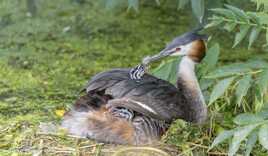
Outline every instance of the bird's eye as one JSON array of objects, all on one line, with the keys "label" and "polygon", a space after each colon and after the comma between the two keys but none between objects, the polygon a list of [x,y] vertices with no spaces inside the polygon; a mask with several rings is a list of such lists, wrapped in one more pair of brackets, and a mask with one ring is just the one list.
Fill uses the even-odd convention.
[{"label": "bird's eye", "polygon": [[178,51],[182,49],[181,48],[178,47],[174,50]]}]

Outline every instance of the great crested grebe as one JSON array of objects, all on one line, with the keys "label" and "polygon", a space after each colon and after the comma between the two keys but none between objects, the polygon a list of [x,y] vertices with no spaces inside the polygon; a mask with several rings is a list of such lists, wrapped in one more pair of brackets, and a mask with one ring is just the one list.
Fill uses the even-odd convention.
[{"label": "great crested grebe", "polygon": [[[204,58],[206,50],[204,35],[200,35],[195,32],[188,32],[176,38],[163,50],[158,54],[151,57],[146,57],[143,62],[143,65],[134,69],[113,69],[109,71],[103,72],[93,76],[84,89],[85,94],[78,99],[71,110],[64,115],[62,126],[67,129],[69,133],[83,137],[93,139],[100,142],[120,144],[133,144],[135,145],[148,144],[160,139],[161,135],[166,131],[173,120],[178,119],[182,119],[189,122],[200,123],[206,119],[207,113],[207,109],[195,73],[195,64],[199,63]],[[182,56],[177,73],[177,84],[176,86],[164,80],[159,79],[147,73],[143,73],[145,66],[151,62],[167,56],[178,56]]]}]

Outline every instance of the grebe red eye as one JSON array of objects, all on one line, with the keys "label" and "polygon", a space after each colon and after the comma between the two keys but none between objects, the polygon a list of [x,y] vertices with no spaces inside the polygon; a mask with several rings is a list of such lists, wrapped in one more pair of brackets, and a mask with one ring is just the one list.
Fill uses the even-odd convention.
[{"label": "grebe red eye", "polygon": [[182,48],[177,47],[176,50],[177,51],[178,51]]}]

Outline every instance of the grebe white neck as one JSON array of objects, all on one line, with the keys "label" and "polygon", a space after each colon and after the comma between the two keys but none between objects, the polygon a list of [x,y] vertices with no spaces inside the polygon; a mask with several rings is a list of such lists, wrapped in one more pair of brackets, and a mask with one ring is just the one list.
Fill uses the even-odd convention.
[{"label": "grebe white neck", "polygon": [[179,65],[178,72],[178,76],[180,77],[184,77],[185,80],[193,81],[197,81],[195,71],[195,67],[196,63],[190,58],[188,56],[184,56],[181,61]]},{"label": "grebe white neck", "polygon": [[195,67],[196,63],[190,58],[188,56],[184,56],[180,62],[177,74],[178,74],[178,83],[177,81],[178,88],[182,88],[182,93],[188,102],[188,109],[192,111],[190,112],[195,114],[195,115],[193,120],[197,123],[201,123],[206,119],[207,113],[207,109],[205,103],[205,101],[198,82],[195,72]]}]

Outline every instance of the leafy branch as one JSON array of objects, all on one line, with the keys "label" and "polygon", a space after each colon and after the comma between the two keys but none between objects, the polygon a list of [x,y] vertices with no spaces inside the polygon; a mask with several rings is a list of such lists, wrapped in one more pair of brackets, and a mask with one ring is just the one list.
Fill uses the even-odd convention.
[{"label": "leafy branch", "polygon": [[267,108],[262,111],[256,114],[248,113],[241,114],[235,117],[233,121],[238,127],[234,129],[224,131],[217,136],[213,142],[209,149],[210,150],[219,144],[225,141],[225,140],[232,139],[229,143],[229,150],[228,155],[231,156],[235,155],[239,148],[242,142],[245,141],[246,145],[245,156],[249,156],[253,148],[257,141],[258,140],[260,141],[259,142],[264,148],[268,150],[268,108]]},{"label": "leafy branch", "polygon": [[[235,97],[235,105],[238,107],[243,107],[244,111],[252,111],[252,106],[248,106],[250,102],[255,108],[256,114],[248,113],[240,114],[233,120],[237,127],[231,130],[224,131],[216,137],[210,148],[211,149],[226,140],[230,140],[229,145],[229,150],[228,155],[232,156],[236,154],[242,142],[245,141],[245,155],[249,156],[253,148],[257,141],[266,149],[268,149],[268,108],[264,109],[267,99],[263,98],[267,95],[268,85],[268,66],[267,62],[260,60],[250,61],[243,63],[235,63],[218,68],[206,75],[206,78],[219,80],[213,88],[210,96],[209,105],[215,104],[215,103],[219,98],[224,96],[227,92]],[[262,31],[266,31],[266,47],[268,44],[268,1],[260,0],[251,0],[256,3],[258,12],[245,12],[245,11],[230,5],[225,5],[225,8],[210,9],[215,14],[209,18],[210,22],[205,28],[214,27],[220,28],[223,24],[223,28],[229,32],[234,32],[236,33],[233,47],[236,47],[249,33],[248,44],[248,48],[250,48],[254,42],[258,39]],[[246,98],[250,94],[251,100]]]},{"label": "leafy branch", "polygon": [[[236,47],[249,33],[249,40],[248,47],[249,49],[252,45],[254,43],[261,33],[261,31],[266,31],[266,45],[268,45],[268,13],[262,12],[246,12],[236,7],[229,5],[225,5],[226,8],[219,8],[211,9],[211,11],[215,13],[214,14],[213,16],[209,18],[210,22],[206,27],[206,28],[213,27],[219,27],[224,24],[223,28],[229,32],[236,32],[234,44],[233,43],[233,47]],[[238,33],[237,31],[236,33],[237,29],[239,30]]]},{"label": "leafy branch", "polygon": [[[248,94],[250,90],[254,91],[257,93],[252,97],[257,96],[256,100],[260,101],[264,101],[263,98],[267,94],[268,84],[267,80],[268,76],[268,66],[267,62],[260,60],[250,60],[245,63],[236,63],[229,65],[223,66],[218,68],[213,71],[209,72],[205,78],[212,79],[217,79],[219,80],[213,88],[210,97],[208,105],[212,105],[215,101],[224,95],[227,91],[235,96],[236,101],[235,102],[236,106],[243,107],[244,111],[251,110],[252,107],[247,105],[249,103],[246,99]],[[254,107],[257,112],[264,104],[263,102],[252,101]]]}]

